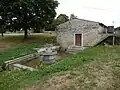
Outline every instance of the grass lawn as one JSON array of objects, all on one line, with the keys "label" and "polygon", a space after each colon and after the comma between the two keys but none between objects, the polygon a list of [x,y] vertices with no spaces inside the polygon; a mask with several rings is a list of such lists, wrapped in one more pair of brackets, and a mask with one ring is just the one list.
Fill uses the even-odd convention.
[{"label": "grass lawn", "polygon": [[[24,40],[23,41],[23,36],[6,36],[2,38],[0,38],[0,48],[1,46],[0,51],[1,49],[0,56],[0,65],[2,65],[4,61],[6,61],[22,56],[35,52],[33,49],[33,48],[37,48],[38,46],[38,48],[45,44],[50,43],[56,44],[56,41],[55,36],[53,36],[45,34],[46,35],[37,35],[33,36],[33,35],[28,37],[28,39]],[[3,49],[4,47],[4,51]]]},{"label": "grass lawn", "polygon": [[21,89],[32,90],[57,90],[55,89],[64,90],[94,90],[92,89],[99,90],[119,90],[120,88],[120,46],[109,47],[99,46],[100,47],[95,47],[87,49],[84,51],[71,56],[54,64],[47,66],[42,66],[37,72],[23,71],[14,71],[4,72],[0,73],[0,89],[3,90],[17,90]]}]

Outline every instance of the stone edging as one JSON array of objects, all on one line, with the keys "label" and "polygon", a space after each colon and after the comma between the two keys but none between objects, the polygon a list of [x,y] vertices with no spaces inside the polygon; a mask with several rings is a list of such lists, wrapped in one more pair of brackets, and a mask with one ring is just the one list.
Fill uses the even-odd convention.
[{"label": "stone edging", "polygon": [[23,64],[31,60],[39,57],[39,54],[38,53],[35,53],[27,55],[14,59],[9,61],[5,61],[5,65],[6,63],[5,68],[9,70],[13,69],[14,65],[15,64],[19,64],[17,63],[22,64]]}]

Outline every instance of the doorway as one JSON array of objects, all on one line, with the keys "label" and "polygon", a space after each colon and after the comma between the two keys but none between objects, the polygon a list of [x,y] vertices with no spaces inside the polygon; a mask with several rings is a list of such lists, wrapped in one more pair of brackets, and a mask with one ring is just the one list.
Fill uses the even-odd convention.
[{"label": "doorway", "polygon": [[82,46],[82,34],[75,34],[75,46]]}]

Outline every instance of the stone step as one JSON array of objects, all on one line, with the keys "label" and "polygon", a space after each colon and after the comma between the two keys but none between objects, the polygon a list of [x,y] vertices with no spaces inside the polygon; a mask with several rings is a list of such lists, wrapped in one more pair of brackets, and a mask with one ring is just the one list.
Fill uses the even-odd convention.
[{"label": "stone step", "polygon": [[75,48],[77,49],[73,48],[72,49],[68,49],[68,51],[79,51],[85,49],[83,48]]},{"label": "stone step", "polygon": [[69,52],[81,51],[82,50],[66,50]]},{"label": "stone step", "polygon": [[75,54],[78,52],[82,51],[86,48],[88,47],[75,47],[73,48],[69,48],[67,51],[67,53],[74,53],[72,54],[76,53]]},{"label": "stone step", "polygon": [[80,51],[67,51],[66,53],[73,54],[75,54]]},{"label": "stone step", "polygon": [[75,53],[81,51],[81,50],[69,49],[68,48],[67,53]]}]

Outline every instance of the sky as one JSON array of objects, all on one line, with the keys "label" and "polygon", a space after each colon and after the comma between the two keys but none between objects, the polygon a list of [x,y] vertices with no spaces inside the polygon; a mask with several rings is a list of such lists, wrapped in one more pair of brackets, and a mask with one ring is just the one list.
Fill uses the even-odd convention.
[{"label": "sky", "polygon": [[57,15],[62,14],[60,13],[70,16],[70,14],[74,14],[75,15],[79,18],[81,19],[85,19],[99,22],[103,23],[108,26],[109,25],[114,25],[116,27],[120,26],[120,0],[56,0],[60,3],[56,11],[57,11]]}]

